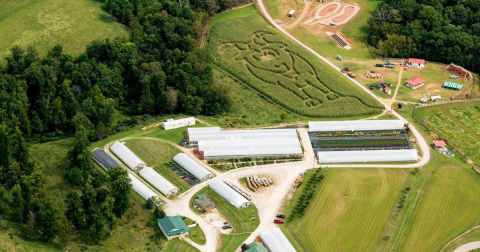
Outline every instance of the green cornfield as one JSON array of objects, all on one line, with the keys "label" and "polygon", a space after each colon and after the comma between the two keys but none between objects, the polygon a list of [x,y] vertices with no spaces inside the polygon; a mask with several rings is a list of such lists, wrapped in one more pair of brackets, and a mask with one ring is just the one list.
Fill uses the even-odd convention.
[{"label": "green cornfield", "polygon": [[380,104],[345,77],[321,60],[312,55],[306,50],[289,39],[267,23],[256,10],[240,16],[232,15],[217,22],[211,27],[207,41],[207,49],[211,52],[214,64],[286,109],[294,113],[317,118],[330,118],[378,114],[384,109]]}]

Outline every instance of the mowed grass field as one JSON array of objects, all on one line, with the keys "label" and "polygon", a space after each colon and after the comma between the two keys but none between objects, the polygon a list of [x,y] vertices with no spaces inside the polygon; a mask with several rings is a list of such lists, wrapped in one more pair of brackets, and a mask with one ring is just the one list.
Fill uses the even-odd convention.
[{"label": "mowed grass field", "polygon": [[17,44],[25,47],[31,45],[36,47],[42,56],[57,44],[62,45],[65,52],[69,53],[75,56],[80,54],[85,50],[85,46],[95,39],[103,40],[107,38],[128,37],[129,33],[126,27],[118,23],[106,12],[102,10],[101,5],[103,1],[93,0],[78,0],[74,1],[64,0],[2,0],[0,3],[0,34],[4,35],[0,41],[0,58],[2,59],[7,56],[12,45]]},{"label": "mowed grass field", "polygon": [[[285,233],[300,251],[372,251],[380,236],[387,219],[395,205],[407,177],[407,172],[400,170],[368,169],[329,169],[323,171],[325,178],[321,183],[320,188],[303,218],[294,220],[283,226]],[[287,216],[291,212],[287,206]],[[300,191],[295,194],[299,196]],[[293,203],[289,203],[290,208]]]}]

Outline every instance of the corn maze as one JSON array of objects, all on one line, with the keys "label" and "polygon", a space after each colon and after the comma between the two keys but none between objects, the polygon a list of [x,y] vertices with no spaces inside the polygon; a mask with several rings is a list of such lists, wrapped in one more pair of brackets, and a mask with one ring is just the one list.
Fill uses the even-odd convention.
[{"label": "corn maze", "polygon": [[286,109],[294,113],[312,117],[329,118],[379,114],[384,108],[373,99],[324,62],[310,54],[300,46],[290,41],[272,27],[257,13],[256,15],[229,18],[215,24],[211,29],[209,33],[207,48],[213,55],[213,63],[217,66],[251,87],[265,97],[282,106]]}]

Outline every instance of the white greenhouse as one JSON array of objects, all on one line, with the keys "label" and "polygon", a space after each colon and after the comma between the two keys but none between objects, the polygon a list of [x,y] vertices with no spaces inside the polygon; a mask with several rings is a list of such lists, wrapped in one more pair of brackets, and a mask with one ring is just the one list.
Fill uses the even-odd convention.
[{"label": "white greenhouse", "polygon": [[238,209],[249,206],[251,203],[237,192],[233,189],[223,182],[219,180],[213,180],[210,184],[210,188],[217,193],[234,206]]},{"label": "white greenhouse", "polygon": [[153,198],[158,199],[159,197],[154,191],[149,188],[142,182],[137,178],[131,174],[128,174],[129,178],[131,179],[132,189],[137,193],[143,198],[146,200],[153,197]]},{"label": "white greenhouse", "polygon": [[179,153],[173,158],[173,162],[174,161],[191,174],[200,181],[209,179],[213,177],[213,174],[197,162],[190,157],[184,153]]},{"label": "white greenhouse", "polygon": [[205,159],[223,159],[247,157],[261,157],[284,156],[299,156],[303,154],[297,133],[296,129],[273,129],[251,130],[232,130],[222,131],[218,128],[211,128],[211,130],[196,131],[189,128],[188,132],[189,144],[198,146],[198,150]]},{"label": "white greenhouse", "polygon": [[178,193],[178,188],[176,187],[152,168],[148,167],[146,167],[139,171],[140,176],[150,183],[151,185],[157,189],[162,193],[167,196],[170,196],[175,194]]},{"label": "white greenhouse", "polygon": [[268,230],[264,230],[259,233],[260,238],[261,238],[263,243],[267,249],[271,252],[296,252],[295,248],[293,246],[281,230],[282,229],[276,228],[275,228]]},{"label": "white greenhouse", "polygon": [[117,142],[111,146],[110,149],[113,153],[127,165],[130,169],[135,170],[143,168],[145,166],[145,162],[144,162],[129,149],[125,144],[121,142]]},{"label": "white greenhouse", "polygon": [[404,127],[404,122],[401,120],[363,120],[359,121],[323,121],[309,122],[309,132],[324,132],[347,131],[365,131],[388,130],[402,130]]},{"label": "white greenhouse", "polygon": [[399,161],[404,162],[413,161],[417,161],[419,157],[417,151],[414,149],[409,149],[407,150],[379,150],[357,151],[322,151],[318,152],[318,159],[319,163],[355,163],[378,162],[395,162]]},{"label": "white greenhouse", "polygon": [[167,119],[167,121],[162,124],[162,127],[166,130],[174,129],[177,128],[190,126],[195,125],[195,121],[194,117],[188,117],[190,118],[176,119],[178,120],[171,119]]}]

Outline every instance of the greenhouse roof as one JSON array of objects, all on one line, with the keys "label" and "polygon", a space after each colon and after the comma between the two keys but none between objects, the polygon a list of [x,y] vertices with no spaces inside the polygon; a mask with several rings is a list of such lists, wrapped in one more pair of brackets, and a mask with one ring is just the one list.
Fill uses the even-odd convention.
[{"label": "greenhouse roof", "polygon": [[462,89],[463,85],[455,83],[449,82],[445,82],[443,86],[444,87],[455,89]]},{"label": "greenhouse roof", "polygon": [[359,121],[327,121],[309,122],[309,132],[325,132],[348,131],[358,131],[367,130],[371,131],[378,130],[401,130],[404,126],[404,122],[401,120],[363,120]]},{"label": "greenhouse roof", "polygon": [[213,174],[197,162],[190,157],[184,153],[179,153],[173,158],[173,162],[174,161],[191,174],[196,178],[199,180],[202,180],[207,179],[213,177]]},{"label": "greenhouse roof", "polygon": [[259,233],[259,235],[263,242],[269,250],[269,251],[282,252],[296,252],[295,248],[294,248],[290,242],[284,234],[279,228],[275,228],[268,230],[264,230]]},{"label": "greenhouse roof", "polygon": [[93,154],[92,158],[102,167],[106,170],[107,170],[113,167],[121,167],[121,165],[116,161],[102,149],[98,148],[95,148],[92,152],[93,152]]},{"label": "greenhouse roof", "polygon": [[213,190],[238,209],[248,206],[250,203],[249,201],[237,192],[222,181],[218,180],[213,180],[210,185],[210,188]]},{"label": "greenhouse roof", "polygon": [[152,168],[148,167],[146,167],[139,171],[140,176],[146,180],[161,192],[165,195],[168,196],[174,194],[178,192],[178,188],[177,188],[171,183]]},{"label": "greenhouse roof", "polygon": [[318,159],[319,163],[356,163],[373,162],[377,162],[414,161],[418,161],[418,152],[414,149],[410,149],[406,150],[380,150],[358,151],[318,151]]},{"label": "greenhouse roof", "polygon": [[152,197],[153,197],[157,198],[158,196],[156,193],[149,188],[142,182],[137,178],[131,174],[129,173],[128,175],[131,180],[132,187],[133,191],[137,192],[140,196],[146,200],[147,200]]},{"label": "greenhouse roof", "polygon": [[145,165],[145,163],[128,148],[125,144],[126,143],[119,142],[115,142],[110,148],[113,153],[119,158],[129,167],[132,169],[136,169],[137,167],[141,165]]}]

